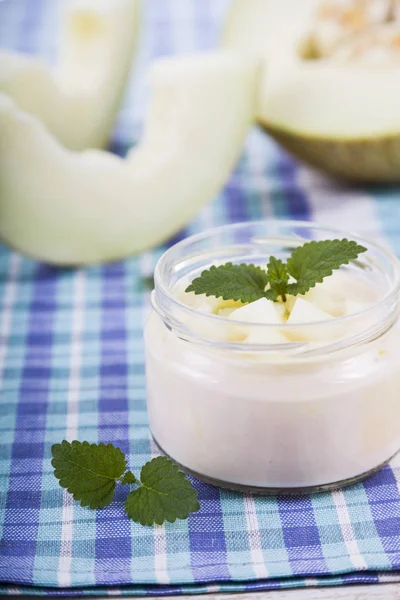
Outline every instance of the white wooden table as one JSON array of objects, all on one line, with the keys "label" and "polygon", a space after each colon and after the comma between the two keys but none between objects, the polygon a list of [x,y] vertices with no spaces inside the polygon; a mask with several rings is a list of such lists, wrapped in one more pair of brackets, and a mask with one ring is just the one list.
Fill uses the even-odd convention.
[{"label": "white wooden table", "polygon": [[[394,584],[376,584],[336,586],[327,588],[302,588],[290,590],[280,590],[265,592],[255,592],[232,594],[215,594],[180,596],[170,596],[171,600],[211,600],[400,600],[400,583]],[[94,600],[110,600],[110,596],[90,596]],[[145,596],[146,600],[160,600],[160,597],[153,597]],[[18,596],[23,600],[32,600],[32,596]],[[74,600],[88,600],[88,596],[83,597],[78,597]],[[60,596],[56,597],[47,596],[46,598],[53,598],[59,600]],[[131,598],[140,598],[135,596]]]},{"label": "white wooden table", "polygon": [[[261,592],[241,594],[219,594],[208,596],[203,600],[400,600],[400,584],[375,584],[371,585],[349,585],[326,588],[302,588],[290,590],[279,590],[267,592]],[[201,600],[199,596],[184,596],[184,600]]]}]

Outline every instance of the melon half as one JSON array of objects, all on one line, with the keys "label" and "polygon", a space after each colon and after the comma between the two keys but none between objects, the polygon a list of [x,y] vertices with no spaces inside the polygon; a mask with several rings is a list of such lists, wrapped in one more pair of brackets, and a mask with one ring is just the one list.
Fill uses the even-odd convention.
[{"label": "melon half", "polygon": [[[381,15],[372,12],[377,22],[369,23],[364,29],[344,32],[336,30],[336,39],[324,23],[319,23],[316,17],[320,3],[316,0],[306,0],[294,3],[290,0],[238,0],[233,4],[223,35],[223,45],[251,54],[256,54],[263,64],[263,68],[258,97],[257,118],[262,127],[285,148],[302,160],[333,175],[355,181],[384,182],[399,182],[400,178],[400,23],[397,13],[381,11]],[[320,54],[316,55],[316,39]]]}]

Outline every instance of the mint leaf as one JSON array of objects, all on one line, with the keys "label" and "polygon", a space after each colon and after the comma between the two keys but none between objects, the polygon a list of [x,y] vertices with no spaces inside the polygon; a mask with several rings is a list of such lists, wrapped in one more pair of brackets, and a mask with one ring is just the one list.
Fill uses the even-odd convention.
[{"label": "mint leaf", "polygon": [[265,295],[268,299],[276,301],[280,296],[285,302],[289,278],[286,265],[281,260],[271,256],[267,266],[267,276],[270,284],[270,288]]},{"label": "mint leaf", "polygon": [[336,240],[315,241],[309,242],[295,249],[291,255],[287,262],[287,271],[297,282],[288,285],[288,293],[295,295],[304,294],[318,282],[322,282],[325,277],[332,275],[333,270],[339,269],[342,265],[347,264],[352,260],[356,259],[359,255],[368,249],[353,241],[334,239]]},{"label": "mint leaf", "polygon": [[53,458],[52,463],[55,476],[59,481],[60,485],[73,495],[74,499],[80,501],[81,506],[88,506],[92,508],[103,508],[112,502],[117,479],[121,477],[126,469],[126,460],[122,451],[111,444],[105,445],[104,443],[94,444],[76,441],[69,442],[64,439],[61,444],[54,444],[51,449]]},{"label": "mint leaf", "polygon": [[162,524],[166,521],[173,522],[177,519],[186,519],[190,513],[197,511],[200,507],[197,498],[197,494],[183,473],[168,457],[156,457],[149,462],[141,469],[140,487],[129,494],[125,503],[126,516],[143,525]]},{"label": "mint leaf", "polygon": [[244,303],[253,302],[265,296],[265,288],[268,282],[267,274],[263,269],[252,264],[246,264],[236,265],[228,263],[220,266],[213,266],[209,269],[202,272],[200,276],[194,279],[186,290],[186,292],[192,292],[209,296],[221,297],[225,300],[241,301]]},{"label": "mint leaf", "polygon": [[[212,296],[221,297],[225,300],[240,300],[244,303],[250,303],[264,297],[273,301],[281,300],[285,303],[287,294],[297,295],[304,294],[311,288],[328,276],[335,270],[355,259],[368,249],[353,241],[336,239],[330,240],[308,242],[294,250],[286,263],[272,256],[269,260],[266,271],[253,264],[244,264],[236,265],[229,263],[203,271],[200,276],[194,279],[185,291]],[[297,281],[289,284],[290,276]]]},{"label": "mint leaf", "polygon": [[182,471],[167,457],[158,457],[145,464],[141,472],[140,482],[130,470],[126,471],[126,458],[120,449],[110,444],[92,444],[76,441],[70,443],[63,439],[62,444],[54,444],[51,449],[54,473],[62,487],[67,489],[80,504],[92,508],[103,508],[112,502],[117,480],[122,484],[137,484],[141,486],[129,494],[125,503],[127,516],[144,525],[161,524],[166,520],[173,522],[178,518],[185,519],[192,512],[199,510],[197,494]]},{"label": "mint leaf", "polygon": [[131,471],[127,471],[120,480],[120,481],[122,485],[129,484],[133,484],[138,483],[137,479]]}]

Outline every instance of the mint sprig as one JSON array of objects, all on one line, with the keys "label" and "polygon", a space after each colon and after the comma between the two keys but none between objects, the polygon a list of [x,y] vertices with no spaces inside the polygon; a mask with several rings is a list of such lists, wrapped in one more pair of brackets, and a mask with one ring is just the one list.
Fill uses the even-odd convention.
[{"label": "mint sprig", "polygon": [[327,276],[332,275],[333,271],[355,259],[368,249],[353,241],[345,239],[329,240],[308,242],[294,249],[286,263],[281,260],[271,256],[265,270],[253,264],[244,264],[236,265],[229,263],[203,271],[200,276],[194,279],[185,291],[208,296],[221,297],[225,300],[239,300],[246,304],[264,297],[274,301],[280,300],[285,302],[288,294],[295,295],[304,294]]},{"label": "mint sprig", "polygon": [[268,299],[275,300],[280,296],[286,302],[286,297],[289,279],[289,273],[287,272],[287,268],[283,261],[272,256],[271,256],[267,265],[267,275],[270,288],[266,291],[265,295]]},{"label": "mint sprig", "polygon": [[121,449],[110,444],[92,444],[75,440],[71,442],[64,440],[59,444],[53,445],[51,449],[55,477],[59,480],[60,485],[73,495],[74,499],[80,501],[81,506],[87,506],[93,509],[103,508],[111,503],[117,483],[135,485],[139,486],[129,493],[125,502],[125,510],[128,517],[143,525],[162,524],[166,521],[173,522],[177,519],[185,519],[191,513],[200,509],[196,492],[182,471],[167,457],[157,457],[145,464],[141,471],[140,480],[127,468],[126,458]]}]

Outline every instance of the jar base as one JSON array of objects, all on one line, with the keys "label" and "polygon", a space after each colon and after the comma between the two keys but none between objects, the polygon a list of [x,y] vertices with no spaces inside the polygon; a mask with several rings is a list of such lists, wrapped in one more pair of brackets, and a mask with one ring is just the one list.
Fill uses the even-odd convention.
[{"label": "jar base", "polygon": [[331,491],[352,485],[360,482],[379,471],[391,461],[397,453],[379,465],[354,477],[330,483],[312,486],[296,487],[267,487],[246,485],[228,482],[206,476],[193,470],[178,462],[163,449],[158,443],[156,439],[152,436],[155,443],[160,452],[168,457],[186,473],[205,483],[213,486],[219,488],[246,493],[269,496],[284,495],[304,495]]}]

